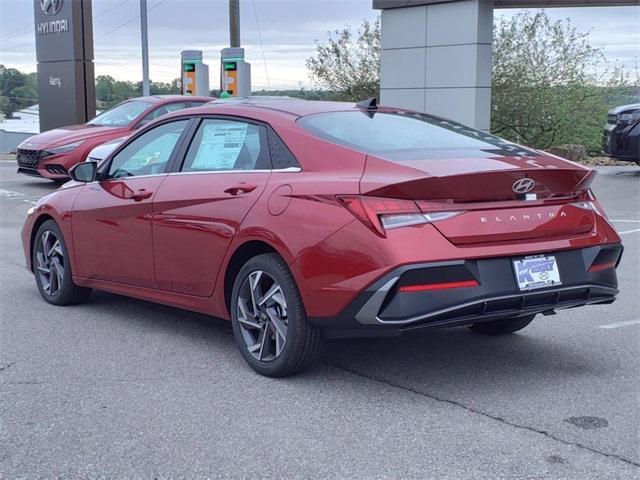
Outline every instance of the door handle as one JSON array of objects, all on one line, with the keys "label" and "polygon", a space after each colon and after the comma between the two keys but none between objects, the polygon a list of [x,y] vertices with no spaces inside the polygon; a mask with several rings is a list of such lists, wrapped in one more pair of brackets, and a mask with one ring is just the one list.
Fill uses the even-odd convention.
[{"label": "door handle", "polygon": [[146,189],[140,189],[130,197],[137,202],[150,198],[153,194],[153,192],[145,190]]},{"label": "door handle", "polygon": [[224,192],[234,196],[238,196],[241,192],[244,193],[248,193],[256,189],[258,185],[242,182],[228,188],[224,190]]}]

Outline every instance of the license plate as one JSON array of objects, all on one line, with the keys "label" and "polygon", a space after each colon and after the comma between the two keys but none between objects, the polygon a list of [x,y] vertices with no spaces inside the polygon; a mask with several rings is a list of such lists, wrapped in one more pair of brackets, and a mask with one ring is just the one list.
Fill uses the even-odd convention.
[{"label": "license plate", "polygon": [[560,274],[555,256],[544,256],[532,256],[519,259],[513,261],[514,269],[516,278],[520,291],[527,291],[554,286],[561,285]]}]

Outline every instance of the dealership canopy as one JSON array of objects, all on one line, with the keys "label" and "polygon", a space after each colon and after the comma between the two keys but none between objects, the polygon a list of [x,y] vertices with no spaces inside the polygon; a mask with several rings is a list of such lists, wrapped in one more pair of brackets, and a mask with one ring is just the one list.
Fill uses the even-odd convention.
[{"label": "dealership canopy", "polygon": [[601,6],[637,6],[639,0],[415,0],[372,0],[373,8],[382,10],[380,89],[381,103],[426,112],[455,120],[486,131],[490,129],[492,41],[493,9],[498,8],[590,7]]}]

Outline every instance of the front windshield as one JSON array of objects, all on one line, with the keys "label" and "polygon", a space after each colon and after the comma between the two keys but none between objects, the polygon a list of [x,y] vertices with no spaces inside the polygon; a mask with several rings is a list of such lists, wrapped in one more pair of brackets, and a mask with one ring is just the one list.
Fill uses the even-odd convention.
[{"label": "front windshield", "polygon": [[104,112],[95,118],[88,122],[89,125],[115,127],[123,127],[127,126],[136,118],[152,105],[150,102],[135,100],[120,104],[113,108]]},{"label": "front windshield", "polygon": [[365,152],[375,154],[388,159],[406,160],[454,156],[458,157],[496,154],[528,156],[536,155],[535,152],[511,143],[485,132],[471,128],[455,122],[426,114],[414,112],[386,112],[353,111],[349,112],[335,112],[312,115],[300,119],[299,123],[312,133],[326,140]]}]

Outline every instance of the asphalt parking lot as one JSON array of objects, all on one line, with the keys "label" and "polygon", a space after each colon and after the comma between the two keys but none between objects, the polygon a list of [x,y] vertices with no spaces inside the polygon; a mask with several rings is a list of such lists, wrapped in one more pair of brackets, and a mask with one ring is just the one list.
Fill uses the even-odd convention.
[{"label": "asphalt parking lot", "polygon": [[515,478],[620,479],[640,476],[640,167],[601,167],[594,189],[623,239],[626,250],[619,271],[621,293],[617,303],[559,312],[557,316],[541,317],[521,333],[504,338],[477,337],[463,328],[436,330],[398,339],[346,340],[327,343],[320,362],[304,375],[279,381],[258,376],[246,366],[225,323],[200,315],[105,293],[95,293],[90,303],[74,307],[52,307],[39,298],[32,275],[24,268],[19,233],[26,211],[38,197],[56,188],[51,182],[15,175],[15,164],[3,159],[0,168],[0,478],[267,478]]}]

